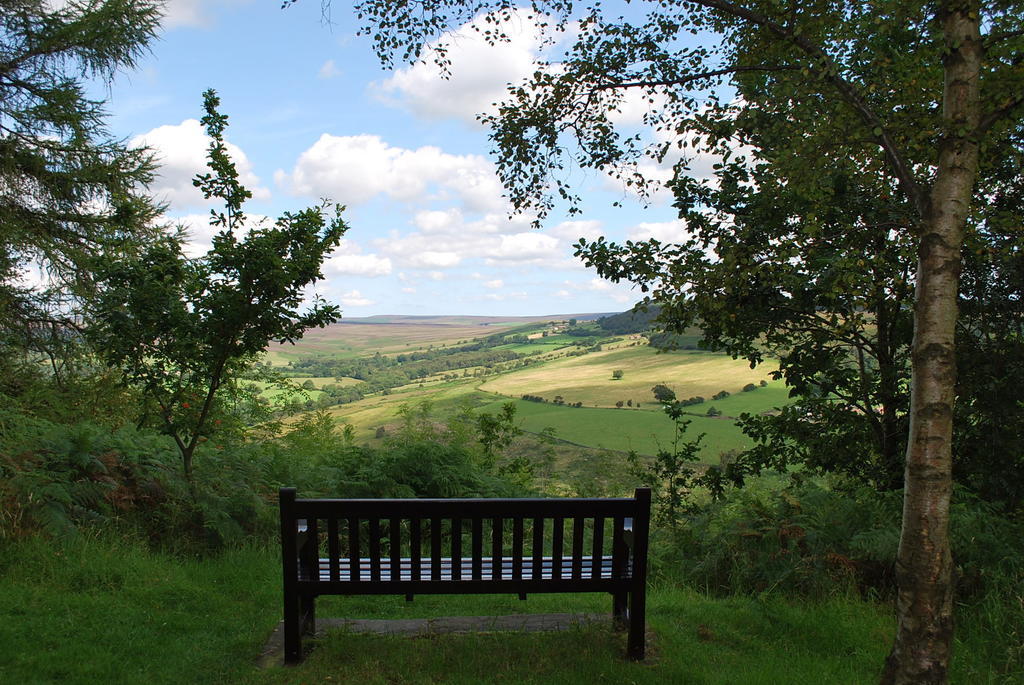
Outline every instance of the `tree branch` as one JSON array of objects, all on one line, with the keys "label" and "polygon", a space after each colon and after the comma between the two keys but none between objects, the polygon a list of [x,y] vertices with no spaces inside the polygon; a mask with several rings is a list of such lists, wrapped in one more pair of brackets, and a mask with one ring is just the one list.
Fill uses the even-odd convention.
[{"label": "tree branch", "polygon": [[1024,94],[1013,99],[1007,104],[983,116],[978,125],[978,136],[984,134],[987,130],[1001,119],[1009,114],[1015,109],[1024,105]]},{"label": "tree branch", "polygon": [[715,10],[764,28],[786,40],[809,56],[821,61],[827,68],[823,70],[810,68],[835,86],[844,100],[852,107],[872,131],[878,130],[882,133],[874,135],[875,142],[882,148],[895,175],[911,203],[922,217],[926,214],[929,202],[928,196],[919,187],[908,163],[888,132],[881,119],[861,97],[854,86],[839,74],[838,65],[822,48],[802,35],[797,35],[792,28],[788,28],[759,12],[745,8],[727,0],[693,0],[694,4]]},{"label": "tree branch", "polygon": [[777,65],[773,66],[766,65],[762,66],[738,66],[708,71],[697,74],[692,74],[681,78],[661,80],[598,84],[593,90],[608,90],[621,88],[640,87],[671,86],[685,85],[698,80],[736,73],[753,72],[797,71],[801,67],[794,65]]},{"label": "tree branch", "polygon": [[1002,41],[1022,36],[1024,36],[1024,29],[1019,29],[1021,30],[1009,31],[1000,33],[990,34],[983,37],[983,43],[986,47]]}]

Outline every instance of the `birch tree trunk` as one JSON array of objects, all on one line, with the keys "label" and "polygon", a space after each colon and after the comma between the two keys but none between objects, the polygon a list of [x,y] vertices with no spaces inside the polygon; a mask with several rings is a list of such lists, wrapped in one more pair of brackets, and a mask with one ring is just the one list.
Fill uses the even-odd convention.
[{"label": "birch tree trunk", "polygon": [[948,532],[950,499],[952,488],[952,423],[956,368],[954,340],[963,234],[978,168],[978,132],[980,117],[980,75],[982,54],[977,7],[974,2],[945,2],[940,11],[947,52],[944,65],[943,119],[945,134],[939,148],[936,174],[919,238],[912,359],[912,386],[910,431],[906,459],[904,504],[901,536],[897,561],[897,634],[880,681],[885,685],[947,683],[953,628],[953,569]]}]

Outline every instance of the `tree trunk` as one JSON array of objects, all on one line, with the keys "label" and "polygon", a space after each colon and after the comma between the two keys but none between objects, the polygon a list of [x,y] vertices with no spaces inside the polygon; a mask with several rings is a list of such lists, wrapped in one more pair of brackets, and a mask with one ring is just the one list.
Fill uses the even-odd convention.
[{"label": "tree trunk", "polygon": [[974,2],[947,2],[939,9],[946,47],[943,110],[944,136],[940,144],[936,175],[919,239],[912,356],[912,380],[909,441],[907,447],[902,531],[897,561],[897,634],[881,679],[882,684],[946,684],[953,632],[952,561],[947,530],[952,480],[952,421],[956,368],[954,343],[962,237],[978,168],[979,81],[982,51],[979,33],[978,10]]}]

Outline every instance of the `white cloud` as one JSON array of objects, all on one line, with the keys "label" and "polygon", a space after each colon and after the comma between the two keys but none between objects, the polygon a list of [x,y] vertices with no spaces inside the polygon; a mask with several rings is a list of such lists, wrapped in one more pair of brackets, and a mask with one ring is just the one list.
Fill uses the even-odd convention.
[{"label": "white cloud", "polygon": [[423,232],[428,234],[450,232],[455,228],[461,226],[463,222],[463,217],[461,211],[456,208],[452,208],[445,210],[424,210],[416,213],[413,220],[413,224]]},{"label": "white cloud", "polygon": [[[201,192],[193,186],[192,181],[196,174],[208,172],[206,161],[207,148],[211,140],[205,133],[199,120],[187,119],[180,124],[160,126],[134,138],[128,143],[130,147],[150,147],[160,165],[156,179],[149,189],[157,198],[167,202],[172,211],[183,211],[217,204],[203,198]],[[270,197],[269,190],[261,186],[259,178],[253,173],[251,164],[245,153],[237,146],[227,141],[226,146],[229,155],[236,165],[240,182],[250,190],[256,199],[266,199]]]},{"label": "white cloud", "polygon": [[627,236],[628,240],[641,241],[655,239],[663,243],[681,243],[687,236],[685,222],[679,220],[664,222],[647,222],[641,223],[629,229]]},{"label": "white cloud", "polygon": [[358,307],[368,306],[376,303],[375,301],[364,297],[359,290],[351,290],[341,295],[339,299],[343,306]]},{"label": "white cloud", "polygon": [[499,289],[504,287],[504,281],[500,279],[496,279],[483,283],[484,287],[491,289]]},{"label": "white cloud", "polygon": [[[418,116],[429,119],[457,118],[467,122],[474,122],[477,114],[493,111],[493,104],[505,98],[507,84],[522,82],[538,68],[537,59],[544,47],[545,37],[541,28],[529,12],[512,10],[507,21],[488,21],[487,15],[481,15],[443,38],[428,45],[422,60],[411,66],[398,70],[389,78],[373,86],[382,100],[394,102],[409,109]],[[433,60],[439,45],[446,50],[450,74],[447,79]],[[509,39],[489,46],[482,32],[504,31]]]},{"label": "white cloud", "polygon": [[212,21],[203,8],[204,0],[165,0],[163,7],[164,11],[164,16],[161,24],[163,28],[167,29],[179,27],[209,27]]},{"label": "white cloud", "polygon": [[318,78],[328,80],[339,76],[343,73],[336,65],[333,59],[329,59],[321,66],[318,72]]},{"label": "white cloud", "polygon": [[462,260],[461,256],[457,253],[452,251],[445,251],[428,250],[407,256],[406,263],[410,266],[416,268],[426,268],[439,269],[457,266]]},{"label": "white cloud", "polygon": [[547,233],[571,243],[575,243],[580,237],[585,238],[589,241],[595,240],[603,235],[602,222],[597,220],[580,220],[576,221],[566,221],[559,224],[546,231]]},{"label": "white cloud", "polygon": [[[504,215],[488,214],[475,221],[467,221],[459,209],[425,210],[416,213],[411,223],[418,230],[407,233],[392,231],[388,237],[375,240],[373,244],[378,251],[389,256],[402,268],[423,269],[447,269],[472,260],[482,260],[485,265],[506,267],[520,265],[543,266],[550,268],[577,270],[583,267],[577,260],[571,258],[566,249],[566,243],[548,232],[528,229],[530,218],[518,217],[511,219]],[[575,237],[579,229],[590,233],[598,222],[569,222],[577,225],[563,230]],[[494,279],[493,273],[483,277],[478,271],[469,276],[479,280]]]},{"label": "white cloud", "polygon": [[346,204],[364,204],[379,194],[404,202],[424,202],[430,199],[458,198],[470,212],[502,212],[507,206],[501,196],[501,188],[492,163],[480,155],[451,155],[432,145],[412,150],[391,146],[376,135],[336,136],[325,133],[308,149],[301,154],[290,174],[279,170],[275,175],[276,182],[293,193],[315,197],[329,197]]},{"label": "white cloud", "polygon": [[324,271],[329,275],[344,275],[373,277],[389,275],[392,271],[392,264],[390,259],[386,257],[380,257],[375,254],[362,255],[356,254],[342,254],[328,258],[324,264]]},{"label": "white cloud", "polygon": [[538,232],[510,234],[500,237],[500,243],[487,252],[488,263],[513,261],[517,262],[541,260],[549,259],[557,254],[560,246],[558,239]]}]

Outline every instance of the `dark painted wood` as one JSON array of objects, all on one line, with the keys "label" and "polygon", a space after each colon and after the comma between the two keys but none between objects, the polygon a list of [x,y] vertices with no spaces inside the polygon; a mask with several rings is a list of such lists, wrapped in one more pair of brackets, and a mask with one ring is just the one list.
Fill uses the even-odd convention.
[{"label": "dark painted wood", "polygon": [[[280,491],[285,657],[288,662],[301,659],[301,632],[315,627],[315,597],[327,594],[351,595],[398,594],[410,599],[416,594],[511,593],[525,599],[527,593],[576,592],[609,592],[613,597],[613,616],[628,626],[628,657],[643,659],[647,541],[649,530],[650,490],[639,489],[632,499],[298,500],[294,489],[285,488]],[[319,558],[319,519],[326,521],[326,558]],[[463,521],[469,519],[470,557],[463,556]],[[409,527],[409,555],[405,557],[401,530],[405,519]],[[339,519],[347,521],[347,550],[341,549]],[[423,557],[423,521],[429,525],[429,550]],[[570,554],[566,557],[565,522],[571,520]],[[443,531],[450,534],[450,557],[443,554]],[[511,549],[505,549],[506,520],[511,520]],[[382,519],[387,519],[388,549],[382,545]],[[530,548],[526,550],[525,518],[531,519]],[[484,555],[484,534],[490,535],[489,555]],[[550,550],[547,554],[545,531],[550,524]],[[611,519],[610,546],[605,527]]]},{"label": "dark painted wood", "polygon": [[328,556],[330,568],[330,580],[335,581],[339,580],[340,568],[340,551],[338,525],[338,519],[332,516],[328,521]]},{"label": "dark painted wood", "polygon": [[492,519],[492,549],[491,560],[492,572],[491,577],[495,580],[500,580],[502,576],[503,540],[503,519],[499,518]]},{"label": "dark painted wood", "polygon": [[402,557],[401,550],[401,519],[396,517],[392,517],[389,522],[389,553],[390,568],[399,568]]},{"label": "dark painted wood", "polygon": [[513,521],[512,552],[512,578],[517,580],[522,579],[523,559],[523,544],[524,522],[522,517],[516,517]]},{"label": "dark painted wood", "polygon": [[605,519],[598,515],[594,520],[594,532],[593,534],[591,560],[592,558],[591,578],[600,573],[600,560],[603,554],[604,536],[604,523]]},{"label": "dark painted wood", "polygon": [[298,586],[299,570],[297,554],[297,530],[294,503],[296,499],[296,490],[292,488],[282,488],[279,493],[279,499],[281,530],[284,612],[283,633],[285,659],[286,663],[295,663],[301,659],[301,642]]},{"label": "dark painted wood", "polygon": [[540,572],[544,555],[544,518],[533,518],[533,531],[532,560],[533,566],[531,575],[532,579],[536,580],[540,579]]},{"label": "dark painted wood", "polygon": [[477,580],[482,579],[482,550],[483,522],[480,517],[473,517],[472,524],[471,542],[472,568],[472,579]]},{"label": "dark painted wood", "polygon": [[356,573],[350,580],[355,581],[360,580],[359,568],[360,562],[360,546],[359,523],[358,518],[349,517],[348,522],[349,556],[350,568],[355,569]]},{"label": "dark painted wood", "polygon": [[557,515],[552,521],[552,547],[553,573],[553,579],[560,579],[563,571],[562,561],[564,544],[564,519]]},{"label": "dark painted wood", "polygon": [[571,571],[573,579],[578,579],[582,577],[583,558],[583,543],[585,522],[584,518],[578,516],[573,519],[572,550],[572,567]]},{"label": "dark painted wood", "polygon": [[414,518],[410,520],[410,542],[411,548],[410,553],[412,569],[412,574],[411,578],[414,582],[420,580],[421,574],[421,552],[422,548],[421,531],[421,523],[419,518]]},{"label": "dark painted wood", "polygon": [[368,523],[369,564],[370,564],[371,581],[377,582],[381,580],[381,567],[380,522],[378,518],[371,518]]},{"label": "dark painted wood", "polygon": [[451,536],[452,558],[459,561],[454,570],[453,580],[461,580],[462,558],[462,520],[459,518],[453,518],[451,525]]},{"label": "dark painted wood", "polygon": [[359,515],[365,519],[373,517],[383,518],[394,516],[425,519],[433,517],[451,518],[471,512],[484,518],[522,516],[538,516],[546,518],[594,515],[595,511],[600,511],[607,515],[631,516],[635,511],[635,499],[630,498],[496,499],[297,499],[295,509],[297,518]]},{"label": "dark painted wood", "polygon": [[442,528],[441,519],[437,518],[433,518],[430,522],[431,528],[431,571],[430,576],[432,580],[440,580],[440,561],[443,555],[442,544]]}]

